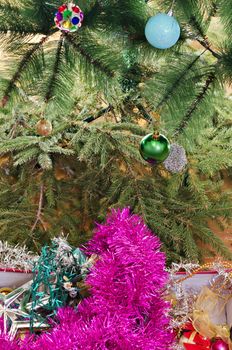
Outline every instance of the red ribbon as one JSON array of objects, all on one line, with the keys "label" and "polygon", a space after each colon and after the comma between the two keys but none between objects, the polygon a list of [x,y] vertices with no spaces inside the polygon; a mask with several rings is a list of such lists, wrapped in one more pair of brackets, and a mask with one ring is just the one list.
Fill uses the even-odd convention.
[{"label": "red ribbon", "polygon": [[[211,344],[210,339],[205,338],[198,333],[197,332],[193,339],[193,342],[194,340],[195,344],[189,344],[185,343],[183,344],[186,350],[209,350]],[[182,328],[184,337],[188,338],[188,339],[192,336],[193,332],[196,332],[192,324],[190,323],[188,323]]]},{"label": "red ribbon", "polygon": [[208,346],[199,345],[195,344],[197,345],[193,344],[184,344],[185,349],[188,350],[208,350],[211,348]]}]

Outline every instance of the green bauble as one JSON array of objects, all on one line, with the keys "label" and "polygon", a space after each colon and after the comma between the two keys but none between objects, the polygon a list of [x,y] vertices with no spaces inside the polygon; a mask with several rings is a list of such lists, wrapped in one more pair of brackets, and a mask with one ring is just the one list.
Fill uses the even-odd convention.
[{"label": "green bauble", "polygon": [[148,162],[153,164],[157,162],[158,163],[162,162],[169,156],[170,150],[170,144],[168,140],[164,135],[156,134],[148,134],[141,140],[140,147],[140,152],[142,157]]}]

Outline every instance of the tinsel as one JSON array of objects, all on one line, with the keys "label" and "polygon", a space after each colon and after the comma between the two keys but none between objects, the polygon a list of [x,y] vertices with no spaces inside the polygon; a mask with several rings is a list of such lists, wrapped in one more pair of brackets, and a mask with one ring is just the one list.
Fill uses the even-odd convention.
[{"label": "tinsel", "polygon": [[[200,288],[194,285],[194,288],[184,288],[184,280],[192,277],[198,271],[208,269],[215,271],[215,274],[208,280],[207,285],[213,292],[214,289],[216,293],[220,293],[221,297],[226,297],[227,293],[231,294],[232,285],[231,270],[232,264],[229,262],[224,262],[219,260],[202,266],[194,263],[186,263],[182,262],[173,264],[171,268],[167,270],[169,274],[169,281],[167,285],[168,294],[171,296],[173,305],[170,313],[171,317],[171,324],[174,329],[180,329],[184,325],[189,322],[189,319],[192,319],[193,312],[195,308],[195,303],[199,294],[195,288]],[[179,344],[173,344],[173,350],[184,350],[183,346]],[[183,276],[175,274],[180,271],[187,273]]]},{"label": "tinsel", "polygon": [[167,291],[168,295],[173,295],[174,300],[173,301],[173,305],[171,311],[171,322],[173,329],[179,329],[183,325],[187,323],[189,319],[189,315],[192,315],[194,301],[196,300],[195,292],[190,290],[186,291],[182,283],[178,283],[181,277],[177,278],[177,272],[181,271],[185,272],[187,276],[191,276],[192,272],[200,267],[200,265],[196,263],[187,263],[182,261],[179,263],[173,263],[171,268],[167,269],[169,276],[169,280],[167,286]]},{"label": "tinsel", "polygon": [[[72,279],[76,278],[81,281],[82,279],[81,267],[87,263],[87,259],[80,249],[71,247],[65,238],[54,238],[50,246],[45,246],[42,248],[41,255],[33,268],[33,279],[31,291],[31,298],[32,300],[29,306],[31,313],[31,330],[33,330],[33,325],[38,319],[43,323],[48,316],[53,316],[58,308],[67,305],[68,295],[72,297],[76,297],[78,293],[78,288],[72,286]],[[37,308],[42,308],[44,312],[38,315]]]},{"label": "tinsel", "polygon": [[174,173],[178,173],[182,171],[184,169],[188,162],[186,155],[185,149],[181,146],[177,144],[173,143],[175,144],[171,144],[170,153],[167,159],[163,163],[165,167],[169,172]]},{"label": "tinsel", "polygon": [[26,272],[31,270],[33,266],[33,264],[38,258],[38,256],[36,256],[32,253],[28,251],[26,247],[21,247],[17,245],[15,246],[10,245],[6,242],[0,241],[0,269],[22,270]]},{"label": "tinsel", "polygon": [[58,311],[57,318],[57,323],[49,333],[44,333],[38,337],[32,336],[20,342],[20,350],[59,350],[63,349],[74,350],[149,350],[153,349],[160,350],[173,349],[173,336],[168,315],[169,305],[162,297],[162,291],[167,281],[167,274],[164,269],[165,263],[165,255],[159,250],[160,242],[144,224],[141,218],[130,214],[129,208],[121,211],[115,211],[109,216],[105,225],[98,225],[95,235],[88,245],[86,251],[87,255],[98,254],[98,259],[87,277],[87,282],[91,287],[91,296],[81,301],[76,310],[67,307]]},{"label": "tinsel", "polygon": [[10,339],[10,336],[5,333],[4,330],[4,323],[3,319],[0,318],[0,350],[22,350],[19,347],[18,343],[14,340]]}]

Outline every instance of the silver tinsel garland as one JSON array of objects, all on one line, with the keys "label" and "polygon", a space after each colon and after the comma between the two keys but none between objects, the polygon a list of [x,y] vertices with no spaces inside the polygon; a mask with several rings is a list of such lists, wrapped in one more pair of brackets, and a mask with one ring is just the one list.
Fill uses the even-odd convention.
[{"label": "silver tinsel garland", "polygon": [[3,269],[22,270],[26,272],[30,271],[32,269],[34,261],[38,259],[38,256],[35,256],[32,252],[28,251],[26,247],[21,247],[17,245],[13,246],[4,241],[0,241],[0,269]]}]

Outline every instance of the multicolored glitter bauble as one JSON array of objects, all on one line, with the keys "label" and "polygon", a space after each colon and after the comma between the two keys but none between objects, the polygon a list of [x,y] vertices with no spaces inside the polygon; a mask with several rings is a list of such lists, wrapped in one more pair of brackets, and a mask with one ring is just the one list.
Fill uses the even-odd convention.
[{"label": "multicolored glitter bauble", "polygon": [[59,7],[58,11],[55,16],[54,20],[57,27],[58,28],[63,31],[68,32],[73,32],[77,31],[77,29],[81,27],[84,18],[84,14],[83,13],[79,7],[73,3],[68,3],[70,4],[63,4],[63,5]]},{"label": "multicolored glitter bauble", "polygon": [[144,160],[151,164],[154,164],[162,162],[169,156],[170,150],[170,144],[168,140],[164,135],[158,134],[148,134],[141,140],[140,145],[140,153]]}]

